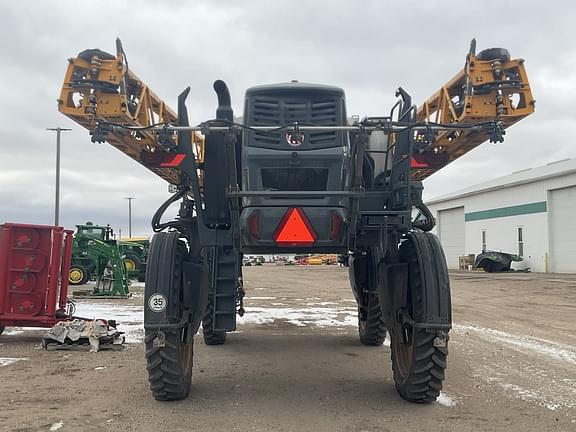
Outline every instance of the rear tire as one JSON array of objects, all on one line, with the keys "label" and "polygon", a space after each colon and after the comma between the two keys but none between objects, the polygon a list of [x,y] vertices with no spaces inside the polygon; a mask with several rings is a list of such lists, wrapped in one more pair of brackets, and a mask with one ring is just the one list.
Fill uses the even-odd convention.
[{"label": "rear tire", "polygon": [[202,322],[203,334],[204,341],[206,345],[223,345],[226,341],[226,331],[215,331],[213,328],[213,299],[212,295],[208,302]]},{"label": "rear tire", "polygon": [[123,260],[125,270],[127,274],[133,275],[139,273],[142,265],[140,257],[136,253],[130,252],[125,252]]},{"label": "rear tire", "polygon": [[358,324],[360,341],[363,345],[370,346],[379,346],[383,344],[386,337],[386,328],[380,308],[378,296],[375,292],[374,294],[369,294],[367,303],[364,307],[358,306]]},{"label": "rear tire", "polygon": [[165,347],[154,347],[154,341],[158,336],[160,332],[155,330],[154,331],[146,330],[145,335],[146,356],[149,384],[155,399],[161,401],[181,400],[187,397],[190,389],[192,375],[193,359],[193,339],[190,343],[186,343],[186,332],[182,330],[168,331],[164,331]]},{"label": "rear tire", "polygon": [[359,336],[361,343],[367,346],[379,346],[383,344],[386,337],[386,328],[383,316],[380,307],[378,294],[376,290],[377,278],[377,268],[382,255],[378,248],[372,247],[368,249],[365,255],[354,257],[354,265],[349,267],[349,272],[352,286],[358,305],[358,326]]},{"label": "rear tire", "polygon": [[[424,328],[418,328],[405,324],[404,330],[405,335],[391,334],[391,352],[393,372],[396,388],[402,398],[408,401],[419,403],[428,403],[436,400],[441,391],[447,365],[448,347],[435,346],[436,334],[427,332]],[[410,313],[412,320],[421,315],[423,309],[424,293],[430,293],[439,292],[438,287],[449,290],[448,274],[445,257],[437,238],[429,233],[418,234],[421,242],[417,248],[412,239],[408,239],[400,247],[400,261],[408,263],[408,296]],[[422,284],[435,284],[435,286],[422,286]],[[404,344],[404,336],[408,342]]]},{"label": "rear tire", "polygon": [[[145,330],[145,354],[150,388],[155,399],[162,401],[178,400],[186,398],[190,390],[193,362],[193,336],[188,334],[188,326],[181,328],[161,330]],[[183,308],[184,303],[183,290],[183,262],[187,254],[187,248],[177,232],[156,234],[152,242],[148,262],[148,271],[146,275],[145,292],[146,305],[151,295],[162,291],[157,288],[172,287],[173,291],[168,297],[168,311],[171,304],[175,304],[174,315],[170,322],[175,323],[179,322],[184,313]]]},{"label": "rear tire", "polygon": [[80,265],[72,265],[69,270],[69,285],[81,285],[86,284],[90,276],[86,268]]}]

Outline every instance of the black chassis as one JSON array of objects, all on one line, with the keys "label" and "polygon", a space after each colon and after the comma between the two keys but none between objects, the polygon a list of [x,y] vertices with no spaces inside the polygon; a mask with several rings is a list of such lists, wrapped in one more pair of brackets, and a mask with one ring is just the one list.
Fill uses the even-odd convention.
[{"label": "black chassis", "polygon": [[[300,191],[242,190],[240,186],[242,132],[251,127],[234,123],[229,93],[224,81],[216,81],[213,85],[219,100],[215,119],[200,126],[205,138],[203,166],[198,167],[192,145],[192,131],[198,129],[189,127],[185,101],[190,89],[185,90],[178,98],[178,126],[163,125],[159,130],[160,140],[167,150],[155,152],[185,154],[180,165],[180,182],[175,193],[158,210],[151,221],[154,231],[159,232],[152,240],[146,277],[144,327],[150,386],[154,396],[161,401],[186,398],[190,387],[194,336],[202,325],[205,345],[225,344],[226,332],[236,330],[236,315],[243,315],[242,253],[250,251],[242,232],[241,208],[251,198],[261,199],[260,204],[272,197],[283,198],[280,209],[310,202],[309,198],[333,196],[339,198],[337,211],[343,215],[344,233],[332,243],[296,249],[302,252],[333,252],[349,255],[350,282],[358,305],[359,334],[362,344],[373,345],[383,343],[386,332],[390,332],[392,362],[396,387],[402,398],[415,402],[431,402],[439,395],[446,367],[448,333],[451,327],[450,287],[444,254],[436,237],[426,232],[434,228],[434,218],[422,202],[422,184],[411,180],[412,153],[416,147],[429,147],[432,129],[415,122],[416,110],[409,95],[400,88],[396,94],[400,97],[388,117],[368,118],[351,126],[301,126],[297,123],[266,128],[289,132],[297,138],[303,130],[336,130],[348,132],[350,137],[350,155],[343,159],[347,166],[343,190]],[[394,133],[394,140],[388,139],[384,148],[367,147],[372,131]],[[161,223],[160,218],[169,205],[181,200],[179,215],[174,221]],[[369,152],[379,152],[385,156],[384,170],[375,177]],[[272,245],[270,252],[285,253],[295,249]],[[260,206],[263,213],[271,213],[274,207]],[[203,169],[204,183],[201,191],[199,169]],[[157,299],[162,299],[163,309],[155,310]],[[414,207],[421,213],[412,220]],[[168,227],[172,232],[161,233]]]},{"label": "black chassis", "polygon": [[[292,131],[294,137],[306,130],[336,130],[348,132],[350,137],[350,156],[347,163],[348,178],[343,190],[315,191],[243,191],[240,187],[242,132],[245,126],[234,123],[228,88],[223,81],[215,81],[214,87],[218,100],[216,118],[195,128],[190,127],[185,101],[190,90],[186,89],[178,98],[178,126],[157,128],[166,152],[187,155],[179,165],[180,181],[176,193],[161,206],[151,223],[156,232],[169,228],[179,232],[189,243],[196,242],[203,251],[208,273],[208,298],[223,297],[219,306],[213,306],[214,330],[231,331],[236,327],[235,311],[243,311],[242,304],[243,291],[240,283],[237,290],[229,283],[225,293],[219,293],[218,280],[241,278],[241,253],[302,253],[313,252],[346,254],[352,257],[365,255],[371,248],[381,251],[379,263],[387,264],[373,266],[368,270],[377,282],[369,289],[392,289],[390,281],[397,281],[403,288],[399,290],[402,298],[406,296],[407,267],[398,261],[399,245],[412,230],[429,231],[435,226],[434,218],[422,202],[422,183],[411,180],[411,161],[416,142],[427,145],[426,137],[433,133],[432,128],[416,124],[415,118],[416,108],[412,103],[410,96],[401,88],[396,91],[399,98],[387,117],[369,117],[351,126],[302,126],[295,124],[280,126],[276,129]],[[242,242],[241,223],[242,197],[274,197],[298,199],[320,197],[336,196],[346,203],[344,210],[344,234],[339,244],[295,248],[275,247],[253,250]],[[382,149],[368,149],[367,145],[372,131],[395,132],[395,140]],[[203,166],[198,166],[192,145],[192,130],[201,130],[205,136],[205,150]],[[374,179],[368,159],[368,153],[381,153],[386,157],[385,171]],[[181,200],[179,215],[176,221],[160,224],[160,217],[169,205]],[[185,326],[184,318],[178,325],[145,322],[147,329]],[[441,323],[439,329],[449,328],[450,324],[443,316],[432,317],[431,322]],[[226,273],[219,273],[219,256],[228,261]],[[230,269],[230,255],[237,257],[238,265],[235,271]],[[200,168],[204,170],[204,183],[202,191],[198,173]],[[413,208],[419,209],[421,217],[412,220]],[[217,323],[217,316],[221,316],[221,323]]]},{"label": "black chassis", "polygon": [[[407,127],[396,135],[396,141],[384,150],[368,150],[366,146],[371,132],[375,130],[386,130],[395,114],[398,122],[415,124],[415,108],[409,95],[400,88],[397,94],[401,97],[394,106],[389,117],[366,118],[355,126],[326,126],[326,130],[349,130],[351,138],[351,153],[349,161],[349,180],[345,188],[339,191],[241,191],[239,172],[241,168],[238,155],[241,148],[242,130],[233,124],[233,115],[228,89],[223,81],[215,81],[214,88],[219,98],[216,119],[202,129],[206,135],[204,168],[205,174],[204,193],[201,193],[196,160],[192,150],[191,135],[185,102],[189,89],[183,92],[178,98],[178,120],[180,125],[178,144],[172,151],[187,154],[180,166],[181,182],[174,200],[183,199],[179,215],[179,227],[185,227],[186,221],[197,220],[198,233],[201,246],[231,247],[241,252],[251,252],[241,241],[240,215],[242,207],[241,197],[311,198],[331,196],[345,199],[347,203],[345,211],[346,240],[340,245],[321,250],[317,247],[297,248],[297,252],[325,252],[346,253],[364,250],[369,246],[379,245],[388,251],[387,244],[395,245],[395,250],[401,237],[412,229],[412,209],[415,207],[425,211],[422,201],[422,183],[410,180],[411,162],[414,145],[414,129]],[[365,169],[371,169],[365,162],[367,153],[385,153],[389,168],[387,173],[368,187],[365,183]],[[424,213],[428,216],[425,223],[418,226],[426,231],[430,230],[434,223],[429,213]],[[298,134],[300,130],[313,129],[305,126],[289,125],[284,128]],[[269,250],[275,253],[291,253],[290,248],[279,247]],[[189,191],[193,197],[202,197],[201,203],[197,198],[191,201],[187,195]]]}]

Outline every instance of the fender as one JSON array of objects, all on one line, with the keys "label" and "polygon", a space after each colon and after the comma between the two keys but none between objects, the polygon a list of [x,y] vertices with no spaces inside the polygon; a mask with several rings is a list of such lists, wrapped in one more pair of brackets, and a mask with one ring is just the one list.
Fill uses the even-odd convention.
[{"label": "fender", "polygon": [[[402,262],[381,264],[379,270],[380,281],[378,287],[381,308],[388,327],[400,332],[404,323],[408,322],[412,327],[423,328],[430,332],[449,331],[452,326],[450,286],[445,256],[438,239],[435,235],[427,232],[410,232],[400,248]],[[409,266],[417,266],[419,271],[411,271]],[[410,252],[409,256],[402,257],[402,251],[405,255]]]},{"label": "fender", "polygon": [[187,334],[191,337],[198,331],[202,313],[206,303],[208,288],[208,277],[207,266],[200,260],[196,260],[188,257],[187,249],[178,232],[158,233],[153,237],[150,248],[145,286],[144,325],[145,329],[175,329],[189,326],[191,331]]},{"label": "fender", "polygon": [[367,264],[367,256],[358,256],[350,255],[348,261],[349,279],[351,284],[353,293],[356,301],[359,301],[362,295],[364,288],[368,283]]}]

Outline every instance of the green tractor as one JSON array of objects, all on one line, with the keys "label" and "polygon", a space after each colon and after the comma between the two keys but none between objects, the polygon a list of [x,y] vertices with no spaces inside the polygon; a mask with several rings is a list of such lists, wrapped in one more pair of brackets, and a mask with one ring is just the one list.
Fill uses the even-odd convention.
[{"label": "green tractor", "polygon": [[144,282],[145,278],[147,256],[150,245],[150,241],[148,237],[134,237],[130,238],[122,238],[119,242],[120,251],[124,257],[123,259],[126,271],[130,278],[136,278],[140,282]]},{"label": "green tractor", "polygon": [[[114,239],[114,234],[112,229],[109,225],[105,226],[95,225],[88,221],[85,225],[76,225],[77,229],[75,236],[74,248],[73,253],[73,262],[85,266],[86,270],[84,277],[89,280],[94,276],[102,274],[102,267],[86,256],[91,255],[87,249],[96,244],[89,240],[98,240],[110,244],[117,244],[121,255],[124,267],[124,271],[129,279],[136,278],[143,283],[145,274],[147,251],[147,238],[119,241]],[[79,282],[81,270],[75,273],[74,280],[70,279],[70,284],[80,284],[85,282]]]},{"label": "green tractor", "polygon": [[69,285],[82,285],[92,279],[96,279],[97,283],[95,288],[91,294],[93,296],[113,296],[124,297],[128,296],[128,277],[124,260],[134,257],[139,258],[137,252],[133,254],[122,252],[118,241],[113,238],[113,230],[108,226],[102,226],[94,225],[89,222],[84,225],[77,225],[73,245],[71,266],[69,272]]}]

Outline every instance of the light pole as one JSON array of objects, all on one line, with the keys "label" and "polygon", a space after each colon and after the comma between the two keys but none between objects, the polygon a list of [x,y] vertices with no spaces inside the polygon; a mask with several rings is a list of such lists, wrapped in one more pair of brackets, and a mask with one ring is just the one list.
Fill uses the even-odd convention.
[{"label": "light pole", "polygon": [[129,238],[131,238],[132,219],[131,201],[135,199],[134,197],[125,197],[127,198],[123,198],[128,200],[129,221]]},{"label": "light pole", "polygon": [[56,131],[57,135],[57,140],[56,163],[56,180],[55,203],[55,208],[54,225],[59,227],[59,212],[60,190],[60,141],[62,131],[71,131],[71,129],[56,127],[58,128],[47,128],[47,130],[52,131]]}]

